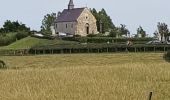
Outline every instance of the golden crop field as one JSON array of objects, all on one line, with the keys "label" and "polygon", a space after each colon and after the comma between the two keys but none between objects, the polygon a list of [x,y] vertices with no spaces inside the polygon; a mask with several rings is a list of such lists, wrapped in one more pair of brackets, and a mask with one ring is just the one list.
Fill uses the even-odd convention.
[{"label": "golden crop field", "polygon": [[0,58],[6,62],[9,69],[5,70],[0,70],[0,100],[148,100],[149,92],[153,91],[153,100],[170,100],[170,63],[165,62],[163,59],[163,53],[113,53],[111,54],[74,54],[52,55],[24,56],[8,56]]}]

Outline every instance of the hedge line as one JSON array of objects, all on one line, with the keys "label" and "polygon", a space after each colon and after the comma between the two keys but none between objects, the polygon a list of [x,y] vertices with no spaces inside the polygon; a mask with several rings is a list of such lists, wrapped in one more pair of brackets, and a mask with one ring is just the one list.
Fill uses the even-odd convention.
[{"label": "hedge line", "polygon": [[142,44],[147,42],[153,40],[153,38],[119,38],[105,37],[66,37],[61,39],[64,39],[62,40],[77,41],[81,43],[108,43],[106,42],[113,43],[124,43],[128,41],[129,40],[135,43],[137,43]]}]

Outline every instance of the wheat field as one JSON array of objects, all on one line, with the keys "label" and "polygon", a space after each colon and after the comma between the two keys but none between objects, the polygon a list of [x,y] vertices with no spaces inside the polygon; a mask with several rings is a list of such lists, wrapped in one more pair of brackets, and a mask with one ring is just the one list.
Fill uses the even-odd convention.
[{"label": "wheat field", "polygon": [[74,54],[52,55],[23,56],[10,56],[0,57],[0,58],[6,62],[9,69],[5,70],[0,70],[0,100],[148,100],[149,93],[152,91],[153,93],[153,100],[170,100],[170,63],[164,62],[162,53],[119,53],[112,54]]}]

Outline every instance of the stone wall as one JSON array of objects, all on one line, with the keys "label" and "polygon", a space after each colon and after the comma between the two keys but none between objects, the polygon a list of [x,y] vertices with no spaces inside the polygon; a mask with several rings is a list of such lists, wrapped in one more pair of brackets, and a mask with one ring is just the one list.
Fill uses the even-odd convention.
[{"label": "stone wall", "polygon": [[84,10],[79,17],[78,16],[77,22],[59,22],[55,24],[55,26],[56,32],[71,33],[69,34],[78,35],[85,36],[89,35],[87,33],[87,27],[86,27],[88,23],[89,29],[89,34],[93,34],[92,33],[96,34],[98,33],[97,31],[96,20],[95,18],[89,10],[90,9],[86,8]]},{"label": "stone wall", "polygon": [[97,31],[96,20],[94,16],[92,14],[88,8],[85,8],[85,9],[82,13],[78,19],[77,28],[76,32],[74,33],[82,36],[87,36],[88,35],[87,32],[86,26],[88,23],[89,27],[89,34],[93,34],[91,33],[97,34],[98,32]]}]

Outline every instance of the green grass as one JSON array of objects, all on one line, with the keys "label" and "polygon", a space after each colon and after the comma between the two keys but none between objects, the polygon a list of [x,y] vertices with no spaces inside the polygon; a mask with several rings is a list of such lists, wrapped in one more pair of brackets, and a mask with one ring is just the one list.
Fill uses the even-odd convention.
[{"label": "green grass", "polygon": [[1,47],[0,48],[1,49],[27,49],[35,46],[48,45],[64,44],[75,44],[76,42],[69,41],[57,40],[58,39],[55,40],[41,39],[33,37],[26,37],[26,38],[19,40],[7,46]]},{"label": "green grass", "polygon": [[115,54],[74,54],[66,55],[68,54],[58,55],[50,55],[28,56],[9,56],[1,57],[2,60],[4,60],[9,68],[8,70],[0,70],[0,99],[5,100],[148,100],[149,92],[153,90],[153,96],[152,100],[170,100],[170,63],[163,61],[163,53],[123,53],[121,54],[117,53]]}]

